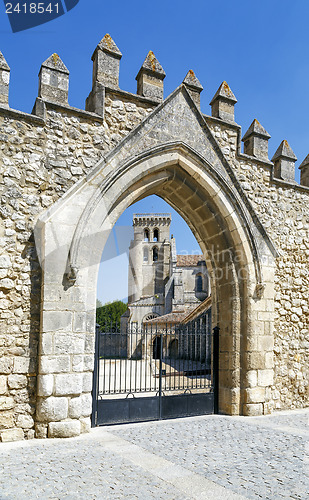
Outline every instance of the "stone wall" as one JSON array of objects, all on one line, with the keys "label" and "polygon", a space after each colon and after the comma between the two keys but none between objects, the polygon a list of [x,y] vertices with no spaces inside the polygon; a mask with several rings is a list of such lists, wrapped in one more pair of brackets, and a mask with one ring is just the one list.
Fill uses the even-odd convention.
[{"label": "stone wall", "polygon": [[152,110],[151,104],[130,99],[111,93],[106,95],[105,119],[88,112],[47,104],[45,120],[33,115],[0,109],[0,134],[1,162],[0,171],[1,215],[0,242],[1,246],[0,263],[0,307],[1,313],[0,336],[0,434],[2,440],[25,437],[34,438],[34,421],[36,402],[37,355],[39,335],[41,271],[36,252],[33,231],[38,216],[55,202],[97,163],[107,151],[111,149]]},{"label": "stone wall", "polygon": [[236,154],[237,148],[237,131],[232,127],[217,124],[210,120],[209,124],[223,151],[233,166],[238,179],[275,246],[279,254],[276,262],[275,287],[274,370],[274,383],[271,389],[270,400],[270,407],[275,409],[300,408],[308,405],[309,397],[309,212],[309,189],[294,183],[288,183],[272,177],[272,164]]},{"label": "stone wall", "polygon": [[[51,206],[92,169],[105,154],[111,150],[143,120],[159,103],[143,96],[141,86],[138,95],[130,94],[117,88],[104,87],[104,112],[100,115],[96,106],[100,88],[98,82],[89,101],[93,111],[77,110],[65,104],[38,99],[33,116],[12,110],[6,106],[0,107],[0,191],[1,195],[0,262],[0,434],[2,441],[34,437],[34,425],[36,405],[36,389],[37,361],[40,321],[41,269],[36,252],[33,231],[38,217]],[[222,99],[229,99],[220,91],[216,98],[213,117],[203,116],[236,178],[278,252],[275,280],[275,331],[270,331],[270,323],[265,314],[262,335],[270,369],[274,366],[274,383],[269,389],[269,410],[276,409],[299,408],[308,405],[309,395],[308,368],[309,364],[308,315],[309,287],[309,187],[273,178],[273,164],[264,157],[252,156],[240,153],[240,127],[235,124],[233,112],[229,114],[230,122],[216,117]],[[236,100],[234,95],[228,110],[233,108]],[[189,92],[199,94],[195,88]],[[163,82],[161,71],[159,80]]]}]

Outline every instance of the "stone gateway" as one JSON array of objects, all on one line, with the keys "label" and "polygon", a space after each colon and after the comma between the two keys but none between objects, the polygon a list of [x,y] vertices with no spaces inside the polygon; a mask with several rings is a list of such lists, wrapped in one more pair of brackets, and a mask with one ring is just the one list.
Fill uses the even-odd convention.
[{"label": "stone gateway", "polygon": [[163,101],[164,71],[152,52],[148,54],[137,76],[137,95],[119,89],[119,65],[122,54],[110,36],[106,34],[93,53],[93,84],[84,111],[68,105],[69,71],[56,53],[43,63],[39,75],[39,93],[31,115],[11,109],[8,101],[10,68],[0,52],[1,240],[0,269],[0,436],[2,441],[39,437],[70,437],[89,431],[92,406],[92,375],[94,360],[96,285],[100,258],[110,230],[128,205],[152,194],[160,196],[176,209],[191,228],[202,250],[209,275],[212,297],[212,325],[220,327],[219,380],[219,411],[232,415],[262,415],[277,409],[301,408],[308,405],[309,395],[308,375],[309,215],[309,154],[301,165],[301,183],[295,183],[295,156],[287,141],[283,140],[271,161],[268,157],[269,134],[256,119],[243,137],[244,149],[241,153],[241,128],[234,120],[235,95],[224,81],[211,101],[211,117],[200,110],[201,83],[190,70],[181,85]]}]

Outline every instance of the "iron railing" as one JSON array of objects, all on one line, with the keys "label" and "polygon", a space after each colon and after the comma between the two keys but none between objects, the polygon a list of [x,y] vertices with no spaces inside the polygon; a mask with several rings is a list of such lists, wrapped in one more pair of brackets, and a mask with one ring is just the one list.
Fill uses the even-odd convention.
[{"label": "iron railing", "polygon": [[154,320],[139,328],[134,324],[124,330],[112,324],[97,330],[93,393],[92,426],[118,423],[162,419],[213,413],[218,411],[218,379],[219,331],[218,327],[211,329],[211,311],[209,310],[199,318],[185,325],[163,325]]},{"label": "iron railing", "polygon": [[201,324],[196,321],[186,325],[166,325],[163,329],[161,325],[150,324],[140,328],[133,327],[127,328],[124,332],[114,327],[110,329],[107,324],[98,334],[99,339],[98,352],[98,396],[103,397],[109,395],[148,393],[179,391],[193,391],[211,388],[211,332],[208,324]]}]

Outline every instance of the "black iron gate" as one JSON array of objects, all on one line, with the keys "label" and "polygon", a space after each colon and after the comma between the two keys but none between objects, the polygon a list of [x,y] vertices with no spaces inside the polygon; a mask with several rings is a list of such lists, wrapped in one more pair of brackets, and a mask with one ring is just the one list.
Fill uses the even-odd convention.
[{"label": "black iron gate", "polygon": [[169,325],[163,328],[151,325],[139,329],[132,325],[124,332],[111,326],[102,330],[97,329],[93,392],[93,402],[92,425],[95,426],[118,423],[153,420],[216,413],[217,409],[218,365],[218,327],[211,333],[210,312],[203,317],[186,325]]}]

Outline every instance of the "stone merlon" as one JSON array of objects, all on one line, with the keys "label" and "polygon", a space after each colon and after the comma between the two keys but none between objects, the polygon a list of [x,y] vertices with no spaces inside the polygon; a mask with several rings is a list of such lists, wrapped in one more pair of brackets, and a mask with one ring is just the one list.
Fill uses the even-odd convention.
[{"label": "stone merlon", "polygon": [[92,56],[93,66],[92,89],[86,100],[86,110],[94,112],[103,117],[104,115],[105,88],[119,89],[119,76],[120,62],[122,54],[117,46],[109,34],[106,34],[97,46]]},{"label": "stone merlon", "polygon": [[189,70],[186,76],[183,81],[183,82],[196,105],[200,108],[200,94],[203,89],[203,87],[196,76],[193,70]]},{"label": "stone merlon", "polygon": [[212,116],[228,121],[234,121],[234,105],[236,104],[237,100],[234,94],[229,86],[226,81],[223,81],[210,103],[212,110]]},{"label": "stone merlon", "polygon": [[272,159],[273,163],[274,162],[278,159],[282,158],[292,160],[295,162],[297,161],[297,158],[292,149],[288,143],[287,140],[283,140],[274,155]]},{"label": "stone merlon", "polygon": [[107,33],[100,42],[96,48],[93,55],[92,56],[92,60],[94,60],[96,51],[100,49],[104,52],[109,53],[120,59],[122,58],[122,54],[121,52],[114,41],[111,36]]},{"label": "stone merlon", "polygon": [[69,75],[69,71],[68,69],[63,62],[58,54],[54,53],[47,60],[42,63],[41,70],[40,70],[41,72],[43,68],[48,68],[55,71]]},{"label": "stone merlon", "polygon": [[275,178],[276,178],[291,182],[295,181],[295,162],[298,160],[294,153],[287,141],[288,140],[283,140],[274,155],[271,161],[274,162],[274,174]]},{"label": "stone merlon", "polygon": [[106,34],[97,46],[92,56],[93,66],[93,90],[97,81],[105,86],[119,88],[119,69],[120,59],[122,58],[122,54],[117,46],[109,34]]},{"label": "stone merlon", "polygon": [[164,70],[152,51],[149,51],[142,66],[139,71],[136,77],[137,83],[137,94],[151,99],[159,102],[163,101],[163,81],[166,75]]},{"label": "stone merlon", "polygon": [[54,102],[58,104],[68,104],[69,75],[69,71],[59,56],[60,55],[53,53],[42,65],[39,74],[39,97],[48,101]]},{"label": "stone merlon", "polygon": [[271,136],[268,133],[264,128],[258,121],[257,119],[254,119],[246,133],[244,135],[242,139],[244,143],[244,153],[259,158],[268,160],[268,141]]},{"label": "stone merlon", "polygon": [[10,68],[1,51],[0,52],[0,68],[1,70],[10,71]]},{"label": "stone merlon", "polygon": [[10,68],[5,59],[1,51],[0,52],[0,105],[8,106],[9,89],[10,73]]},{"label": "stone merlon", "polygon": [[299,168],[301,172],[301,176],[300,181],[301,185],[303,185],[309,187],[309,153],[300,165]]}]

